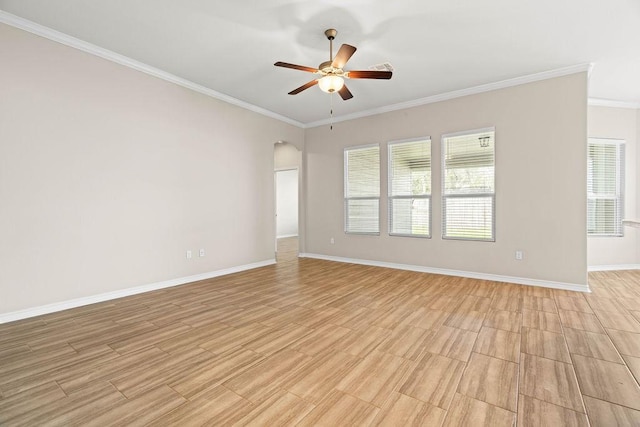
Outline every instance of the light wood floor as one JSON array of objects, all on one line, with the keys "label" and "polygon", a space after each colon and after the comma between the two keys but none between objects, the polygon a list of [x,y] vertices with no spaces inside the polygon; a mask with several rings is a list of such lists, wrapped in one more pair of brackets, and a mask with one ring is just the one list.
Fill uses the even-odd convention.
[{"label": "light wood floor", "polygon": [[0,425],[203,425],[405,425],[584,426],[640,425],[640,271],[590,274],[592,295],[476,280],[296,258],[280,252],[277,265],[0,326]]}]

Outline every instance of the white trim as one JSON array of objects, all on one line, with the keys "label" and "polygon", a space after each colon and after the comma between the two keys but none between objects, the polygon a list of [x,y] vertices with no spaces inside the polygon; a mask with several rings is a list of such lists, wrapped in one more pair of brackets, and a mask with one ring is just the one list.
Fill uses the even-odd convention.
[{"label": "white trim", "polygon": [[606,144],[611,145],[621,145],[626,143],[626,139],[612,138],[590,137],[588,137],[588,143]]},{"label": "white trim", "polygon": [[427,139],[430,143],[432,141],[431,136],[426,135],[428,136],[421,137],[417,137],[404,139],[387,141],[387,145],[401,144],[403,143],[418,142],[427,141]]},{"label": "white trim", "polygon": [[135,287],[69,300],[7,313],[0,314],[0,324],[33,317],[69,309],[138,294],[194,282],[248,270],[271,265],[276,263],[275,258],[263,261],[232,267],[226,269],[203,273]]},{"label": "white trim", "polygon": [[453,99],[462,97],[525,84],[582,72],[587,72],[591,69],[591,64],[580,64],[577,65],[538,73],[482,85],[418,99],[380,107],[333,118],[333,120],[329,119],[325,119],[305,124],[304,128],[310,128],[327,125],[331,122],[335,123],[404,109]]},{"label": "white trim", "polygon": [[298,234],[289,234],[285,235],[279,235],[278,234],[277,239],[286,238],[294,237],[298,237]]},{"label": "white trim", "polygon": [[343,148],[343,152],[345,152],[349,150],[353,150],[371,148],[376,147],[380,148],[381,147],[381,143],[377,142],[375,143],[362,144],[347,146]]},{"label": "white trim", "polygon": [[640,103],[636,102],[619,101],[606,99],[594,98],[588,98],[588,106],[597,106],[615,108],[638,109],[640,109]]},{"label": "white trim", "polygon": [[299,258],[311,258],[339,262],[381,267],[404,270],[469,278],[510,283],[531,286],[536,286],[557,289],[581,292],[590,292],[588,285],[548,281],[543,280],[490,274],[430,267],[368,260],[346,258],[310,253],[300,253]]},{"label": "white trim", "polygon": [[120,54],[84,41],[4,11],[0,10],[0,22],[77,49],[161,79],[205,95],[257,113],[301,128],[305,127],[302,123],[276,113],[213,90],[177,76]]},{"label": "white trim", "polygon": [[441,141],[445,141],[443,139],[456,137],[476,134],[481,133],[495,132],[495,125],[487,127],[476,129],[460,131],[444,134],[441,135]]},{"label": "white trim", "polygon": [[640,264],[616,264],[614,265],[598,265],[588,266],[588,272],[608,271],[631,270],[640,270]]}]

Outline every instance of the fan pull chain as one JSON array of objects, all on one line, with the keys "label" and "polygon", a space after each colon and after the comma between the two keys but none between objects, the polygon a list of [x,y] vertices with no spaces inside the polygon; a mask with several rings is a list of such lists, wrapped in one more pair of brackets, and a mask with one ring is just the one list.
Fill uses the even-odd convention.
[{"label": "fan pull chain", "polygon": [[331,93],[330,96],[330,129],[332,132],[333,128],[333,93]]}]

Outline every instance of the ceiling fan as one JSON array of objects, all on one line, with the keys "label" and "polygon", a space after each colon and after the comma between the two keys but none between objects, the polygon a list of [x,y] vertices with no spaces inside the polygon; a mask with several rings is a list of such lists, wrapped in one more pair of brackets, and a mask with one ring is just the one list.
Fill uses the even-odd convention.
[{"label": "ceiling fan", "polygon": [[345,71],[344,67],[349,59],[356,52],[356,47],[346,44],[342,44],[334,59],[333,54],[333,41],[337,34],[337,30],[333,29],[328,29],[324,32],[330,43],[330,60],[320,64],[317,69],[312,67],[304,66],[282,62],[275,62],[275,66],[294,69],[312,73],[321,76],[289,92],[289,95],[295,95],[317,84],[321,90],[327,93],[338,92],[344,101],[353,98],[352,94],[344,83],[344,78],[353,79],[389,79],[393,76],[391,71]]}]

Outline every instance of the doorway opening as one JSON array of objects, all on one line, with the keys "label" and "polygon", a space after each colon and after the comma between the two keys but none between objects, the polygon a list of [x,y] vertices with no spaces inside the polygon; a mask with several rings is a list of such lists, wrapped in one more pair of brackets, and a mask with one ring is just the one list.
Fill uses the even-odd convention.
[{"label": "doorway opening", "polygon": [[298,252],[298,169],[289,169],[275,171],[276,216],[277,260],[280,261],[286,258],[297,257]]},{"label": "doorway opening", "polygon": [[300,151],[294,145],[286,143],[276,143],[274,149],[274,163],[275,167],[274,174],[275,214],[275,231],[276,239],[275,246],[277,262],[297,260],[299,249],[299,218],[300,170],[302,157]]}]

